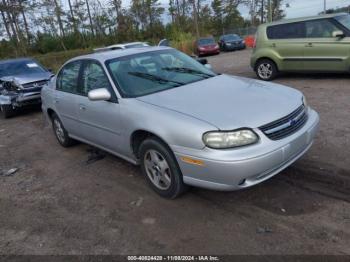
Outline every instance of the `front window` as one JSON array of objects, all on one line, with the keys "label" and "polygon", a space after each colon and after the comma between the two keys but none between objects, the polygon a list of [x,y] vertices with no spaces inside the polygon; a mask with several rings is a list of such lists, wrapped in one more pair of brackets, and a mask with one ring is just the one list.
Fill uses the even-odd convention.
[{"label": "front window", "polygon": [[135,97],[142,96],[162,91],[205,79],[215,76],[215,74],[197,61],[181,52],[174,50],[162,50],[137,54],[114,59],[107,61],[106,65],[113,79],[124,97]]},{"label": "front window", "polygon": [[350,30],[350,15],[345,15],[341,16],[335,17],[336,20],[348,29]]},{"label": "front window", "polygon": [[24,61],[11,61],[3,63],[0,64],[0,77],[10,76],[23,75],[29,75],[39,73],[43,73],[48,72],[43,68],[36,62],[32,60],[26,60]]},{"label": "front window", "polygon": [[309,38],[331,38],[334,31],[340,30],[329,20],[327,19],[323,19],[321,20],[315,20],[307,21],[305,22],[306,26],[306,37]]},{"label": "front window", "polygon": [[216,44],[215,40],[212,38],[207,38],[203,39],[199,39],[198,41],[198,45],[201,46]]},{"label": "front window", "polygon": [[82,87],[81,94],[87,96],[89,92],[89,91],[100,88],[104,88],[110,90],[111,90],[111,88],[109,80],[105,74],[103,69],[100,64],[94,61],[87,61],[85,64],[82,74]]}]

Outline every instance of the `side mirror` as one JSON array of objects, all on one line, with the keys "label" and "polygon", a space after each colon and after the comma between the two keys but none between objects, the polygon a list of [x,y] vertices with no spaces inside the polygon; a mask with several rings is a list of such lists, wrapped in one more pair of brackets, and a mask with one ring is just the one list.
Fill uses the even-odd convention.
[{"label": "side mirror", "polygon": [[94,101],[106,101],[111,99],[111,95],[109,91],[105,88],[98,88],[100,89],[95,89],[88,92],[88,96],[89,100]]},{"label": "side mirror", "polygon": [[204,58],[198,58],[197,61],[203,65],[204,65],[208,64],[208,60]]},{"label": "side mirror", "polygon": [[345,36],[344,32],[339,30],[340,31],[333,31],[332,36],[335,38],[344,38]]}]

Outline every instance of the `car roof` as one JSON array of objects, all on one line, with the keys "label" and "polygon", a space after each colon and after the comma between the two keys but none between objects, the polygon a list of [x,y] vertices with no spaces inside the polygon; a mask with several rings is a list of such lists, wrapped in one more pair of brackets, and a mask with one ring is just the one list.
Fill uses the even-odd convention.
[{"label": "car roof", "polygon": [[148,44],[144,42],[131,42],[129,43],[123,43],[119,45],[125,46],[139,44]]},{"label": "car roof", "polygon": [[146,46],[150,46],[145,42],[131,42],[127,43],[124,43],[111,45],[104,47],[97,48],[93,49],[95,53],[96,52],[103,52],[109,50],[109,49],[118,48],[122,49],[126,47],[131,45],[135,45],[140,44]]},{"label": "car roof", "polygon": [[124,43],[112,45],[105,47],[106,48],[121,47],[125,47],[130,45],[134,45],[138,44],[147,45],[147,43],[143,42],[130,42],[128,43]]},{"label": "car roof", "polygon": [[111,50],[107,50],[103,52],[98,52],[80,56],[73,58],[69,60],[64,64],[66,64],[73,61],[84,59],[92,59],[97,60],[103,63],[107,60],[113,59],[130,55],[139,54],[145,53],[153,51],[167,50],[171,50],[174,49],[169,47],[163,46],[151,46],[147,47],[133,48],[127,49]]},{"label": "car roof", "polygon": [[13,58],[15,59],[10,59],[0,60],[0,64],[2,64],[14,62],[23,62],[32,61],[35,59],[29,58]]},{"label": "car roof", "polygon": [[313,20],[336,17],[344,15],[349,15],[346,13],[334,13],[332,14],[326,14],[314,16],[305,17],[289,19],[284,19],[268,23],[263,24],[263,26],[268,26],[273,25],[284,24],[289,23],[306,21]]}]

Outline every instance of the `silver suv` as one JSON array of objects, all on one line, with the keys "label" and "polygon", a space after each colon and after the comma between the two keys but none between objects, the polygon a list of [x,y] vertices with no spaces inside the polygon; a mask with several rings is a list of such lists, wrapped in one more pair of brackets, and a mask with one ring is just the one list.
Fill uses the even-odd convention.
[{"label": "silver suv", "polygon": [[134,164],[140,164],[144,175],[152,188],[163,197],[174,198],[184,191],[188,185],[218,190],[233,190],[245,188],[261,182],[273,176],[291,164],[304,154],[311,147],[318,125],[319,119],[318,114],[307,105],[304,97],[299,91],[280,85],[226,75],[217,75],[192,58],[176,50],[166,47],[149,47],[146,48],[104,52],[78,57],[67,62],[48,86],[42,90],[42,103],[43,111],[52,122],[55,135],[62,146],[67,147],[71,145],[77,140],[93,145],[120,157]]}]

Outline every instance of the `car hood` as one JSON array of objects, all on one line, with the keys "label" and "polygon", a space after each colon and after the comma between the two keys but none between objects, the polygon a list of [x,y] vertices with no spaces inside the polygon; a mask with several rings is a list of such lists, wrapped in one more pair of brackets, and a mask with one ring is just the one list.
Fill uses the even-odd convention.
[{"label": "car hood", "polygon": [[45,80],[49,80],[51,76],[53,76],[54,75],[50,72],[42,72],[44,73],[27,74],[19,75],[7,76],[0,78],[1,81],[15,81],[20,84],[24,84],[33,82]]},{"label": "car hood", "polygon": [[220,75],[208,79],[157,93],[137,98],[140,101],[188,115],[212,124],[221,130],[232,130],[237,128],[246,127],[255,128],[274,121],[287,115],[299,107],[302,103],[302,93],[296,90],[285,86],[276,84],[238,77],[226,75]]}]

